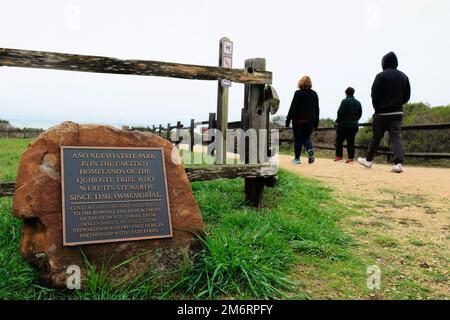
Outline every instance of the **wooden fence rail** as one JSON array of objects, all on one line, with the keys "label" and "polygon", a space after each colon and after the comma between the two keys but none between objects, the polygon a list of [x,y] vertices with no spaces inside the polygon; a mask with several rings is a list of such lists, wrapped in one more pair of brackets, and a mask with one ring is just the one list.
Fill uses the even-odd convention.
[{"label": "wooden fence rail", "polygon": [[[405,125],[401,126],[401,129],[405,131],[416,131],[421,130],[425,131],[434,130],[439,130],[450,129],[450,123],[445,123],[443,124],[427,124]],[[450,159],[450,153],[444,152],[435,153],[431,152],[405,152],[404,155],[406,157],[425,158],[434,159]],[[391,156],[394,154],[388,147],[379,146],[377,153],[382,155]],[[325,144],[315,144],[314,146],[319,149],[330,150],[335,150],[335,145]],[[323,127],[316,130],[319,131],[332,131],[337,130],[333,127]],[[292,139],[280,139],[280,143],[292,143],[296,140]],[[355,149],[366,149],[369,147],[366,145],[355,145]],[[364,123],[359,125],[362,127],[369,127],[373,125],[370,123]],[[280,132],[281,131],[292,130],[291,128],[281,128]],[[348,146],[344,145],[345,149]]]},{"label": "wooden fence rail", "polygon": [[14,182],[0,182],[0,197],[8,196],[12,196],[14,192]]},{"label": "wooden fence rail", "polygon": [[[407,125],[403,125],[402,124],[401,129],[406,131],[423,130],[435,130],[450,129],[450,123],[444,123],[442,124],[423,124]],[[333,131],[337,129],[334,127],[321,127],[316,130],[319,131]],[[362,123],[358,125],[361,127],[371,127],[373,123]],[[286,131],[288,130],[292,130],[292,128],[279,128],[280,132]]]},{"label": "wooden fence rail", "polygon": [[17,128],[13,129],[0,130],[0,137],[7,138],[33,138],[37,136],[41,133],[43,132],[43,130],[35,129],[15,129]]},{"label": "wooden fence rail", "polygon": [[257,84],[272,84],[272,73],[267,71],[257,71],[251,68],[243,69],[232,69],[220,67],[194,65],[144,60],[124,60],[108,57],[84,55],[50,52],[0,48],[0,66],[33,68],[88,72],[135,75],[169,77],[186,79],[205,80],[214,80],[227,79],[236,83]]},{"label": "wooden fence rail", "polygon": [[[425,158],[434,159],[450,159],[450,153],[440,153],[418,152],[404,152],[405,157]],[[377,153],[381,155],[393,156],[393,152],[388,148],[379,146]],[[333,145],[329,144],[314,144],[314,147],[318,149],[329,150],[334,150],[337,148]],[[361,145],[355,145],[355,149],[359,149],[366,150],[369,146]],[[280,139],[280,143],[285,142],[294,142],[294,139]],[[343,146],[347,149],[347,144]]]},{"label": "wooden fence rail", "polygon": [[[445,123],[441,124],[425,124],[405,125],[401,125],[401,129],[405,131],[433,130],[437,130],[450,129],[450,123]],[[242,128],[241,121],[235,121],[231,122],[228,122],[228,128],[233,129]],[[315,131],[333,131],[337,129],[334,127],[320,127]],[[373,123],[362,123],[358,125],[361,127],[371,127]],[[291,130],[293,129],[284,127],[282,128],[275,128],[282,132]],[[206,125],[210,122],[206,121],[196,122],[196,125]],[[176,129],[176,126],[171,127]]]},{"label": "wooden fence rail", "polygon": [[[439,130],[450,129],[450,123],[445,123],[443,124],[426,124],[408,125],[404,125],[400,128],[405,131],[413,131],[422,130],[426,131],[431,130]],[[450,159],[450,153],[412,152],[405,152],[403,156],[408,157],[436,159]],[[387,147],[380,146],[377,154],[389,156],[393,155],[393,152]],[[319,149],[330,150],[335,150],[335,146],[330,144],[315,144],[315,147]],[[233,122],[228,122],[228,129],[237,129],[241,128],[241,121],[235,121]],[[210,121],[195,122],[194,130],[200,122],[202,125],[211,124],[211,117],[214,118],[214,114],[210,114]],[[316,130],[319,131],[332,131],[337,130],[333,127],[323,127]],[[295,139],[279,139],[280,143],[293,143]],[[355,149],[366,149],[369,147],[365,145],[355,145]],[[369,127],[373,125],[370,123],[362,123],[359,127]],[[276,128],[281,132],[293,129],[291,128]],[[190,129],[192,134],[192,123],[190,127],[184,127],[181,125],[184,129]],[[345,149],[348,146],[344,145]],[[213,128],[210,125],[209,128]],[[153,130],[155,133],[157,130]],[[192,149],[192,142],[191,147]]]},{"label": "wooden fence rail", "polygon": [[[188,177],[191,182],[224,179],[230,179],[254,177],[264,177],[261,172],[268,165],[256,164],[243,164],[241,165],[226,165],[204,166],[194,166],[185,168],[185,171]],[[0,182],[0,197],[13,196],[15,184],[14,182]]]}]

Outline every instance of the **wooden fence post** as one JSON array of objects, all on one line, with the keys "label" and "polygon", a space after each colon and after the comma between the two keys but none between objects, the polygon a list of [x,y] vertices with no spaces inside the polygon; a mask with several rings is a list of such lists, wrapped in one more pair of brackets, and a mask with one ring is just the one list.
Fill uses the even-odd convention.
[{"label": "wooden fence post", "polygon": [[[217,129],[221,131],[222,135],[222,154],[216,153],[216,164],[225,164],[227,151],[226,146],[226,131],[228,127],[228,112],[229,90],[229,86],[223,86],[221,80],[219,80],[218,83],[217,113]],[[222,58],[223,46],[224,41],[230,41],[225,37],[220,39],[219,54],[219,66],[222,66],[223,64]]]},{"label": "wooden fence post", "polygon": [[[245,84],[244,103],[244,109],[242,113],[242,126],[245,131],[249,129],[255,129],[257,132],[257,136],[259,136],[258,129],[267,129],[266,112],[263,105],[264,99],[264,85],[251,85]],[[264,188],[264,177],[258,177],[254,178],[245,178],[245,191],[246,201],[251,205],[255,207],[261,207],[262,205]],[[266,60],[263,58],[255,58],[245,60],[245,67],[249,72],[266,70]],[[253,147],[246,144],[246,151],[245,162],[249,163],[249,147]],[[258,152],[258,163],[260,163],[259,152]]]},{"label": "wooden fence post", "polygon": [[[241,110],[241,127],[244,131],[245,130],[249,127],[248,124],[247,119],[246,110],[247,109],[243,108]],[[248,148],[247,144],[245,144],[245,148],[244,152],[241,151],[239,155],[240,157],[240,161],[244,163],[246,163],[249,161],[248,158],[248,152],[247,148]],[[247,90],[248,89],[245,89],[245,93]]]},{"label": "wooden fence post", "polygon": [[182,126],[181,121],[177,121],[176,130],[176,138],[177,140],[175,142],[176,145],[180,144],[181,140],[180,141],[180,136],[181,128],[183,128],[183,124]]},{"label": "wooden fence post", "polygon": [[217,126],[215,126],[215,122],[216,114],[214,113],[209,113],[208,125],[208,129],[213,129]]},{"label": "wooden fence post", "polygon": [[167,125],[166,135],[166,139],[170,141],[170,139],[171,125],[169,122]]},{"label": "wooden fence post", "polygon": [[[208,129],[211,130],[216,128],[216,114],[214,113],[209,113],[208,125]],[[211,137],[211,140],[208,142],[210,143],[214,142],[215,138],[216,137]],[[212,156],[216,150],[212,150],[211,153]],[[208,152],[210,151],[208,147]]]},{"label": "wooden fence post", "polygon": [[195,120],[193,119],[191,119],[190,128],[190,151],[193,152],[194,150],[195,136]]}]

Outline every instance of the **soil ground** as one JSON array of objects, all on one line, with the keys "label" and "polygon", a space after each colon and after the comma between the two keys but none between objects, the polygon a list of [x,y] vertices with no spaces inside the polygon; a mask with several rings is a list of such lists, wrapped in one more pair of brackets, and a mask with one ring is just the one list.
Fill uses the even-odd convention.
[{"label": "soil ground", "polygon": [[[405,171],[400,174],[391,173],[389,165],[375,163],[372,169],[366,169],[357,164],[337,163],[330,159],[317,159],[313,165],[309,165],[304,157],[301,165],[291,165],[292,156],[280,155],[280,167],[303,176],[319,180],[333,189],[336,200],[360,213],[352,214],[342,220],[342,227],[356,239],[357,245],[354,249],[355,253],[368,263],[378,265],[382,271],[383,290],[372,295],[376,298],[396,298],[395,291],[405,291],[403,286],[411,287],[411,296],[398,298],[450,298],[450,185],[450,169],[444,168],[405,167]],[[319,298],[332,298],[339,297],[341,293],[332,290],[333,286],[327,279],[320,279],[317,273],[306,270],[303,275],[308,274],[310,279],[302,279],[309,288],[308,281],[316,287],[314,297],[319,292]]]}]

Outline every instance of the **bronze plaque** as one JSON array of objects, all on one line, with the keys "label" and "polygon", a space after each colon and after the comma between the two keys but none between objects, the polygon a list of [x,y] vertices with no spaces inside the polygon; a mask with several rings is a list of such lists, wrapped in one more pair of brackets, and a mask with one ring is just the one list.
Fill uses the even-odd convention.
[{"label": "bronze plaque", "polygon": [[163,151],[161,148],[70,147],[61,145],[61,153],[63,242],[64,246],[69,246],[98,243],[151,239],[172,237],[169,202]]}]

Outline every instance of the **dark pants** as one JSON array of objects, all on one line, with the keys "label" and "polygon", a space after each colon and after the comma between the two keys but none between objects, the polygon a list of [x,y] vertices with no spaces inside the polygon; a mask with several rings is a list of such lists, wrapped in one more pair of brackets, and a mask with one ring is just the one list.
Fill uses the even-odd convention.
[{"label": "dark pants", "polygon": [[337,129],[336,136],[336,157],[338,157],[342,158],[343,156],[343,144],[345,140],[347,143],[347,148],[348,158],[350,159],[354,159],[355,151],[355,137],[357,133],[359,128],[357,127],[350,128],[340,127],[340,125]]},{"label": "dark pants", "polygon": [[305,147],[306,151],[312,150],[313,148],[312,142],[311,140],[311,136],[313,128],[313,124],[306,123],[304,124],[294,124],[293,128],[293,132],[295,141],[294,148],[295,146],[295,159],[299,159],[301,154],[303,144]]},{"label": "dark pants", "polygon": [[394,163],[398,164],[403,162],[403,147],[401,137],[401,124],[403,119],[403,115],[373,115],[373,124],[372,128],[373,132],[373,137],[371,142],[370,142],[366,158],[367,161],[373,161],[374,157],[376,153],[381,140],[383,137],[385,132],[388,131],[389,133],[389,138],[393,148],[394,154]]}]

